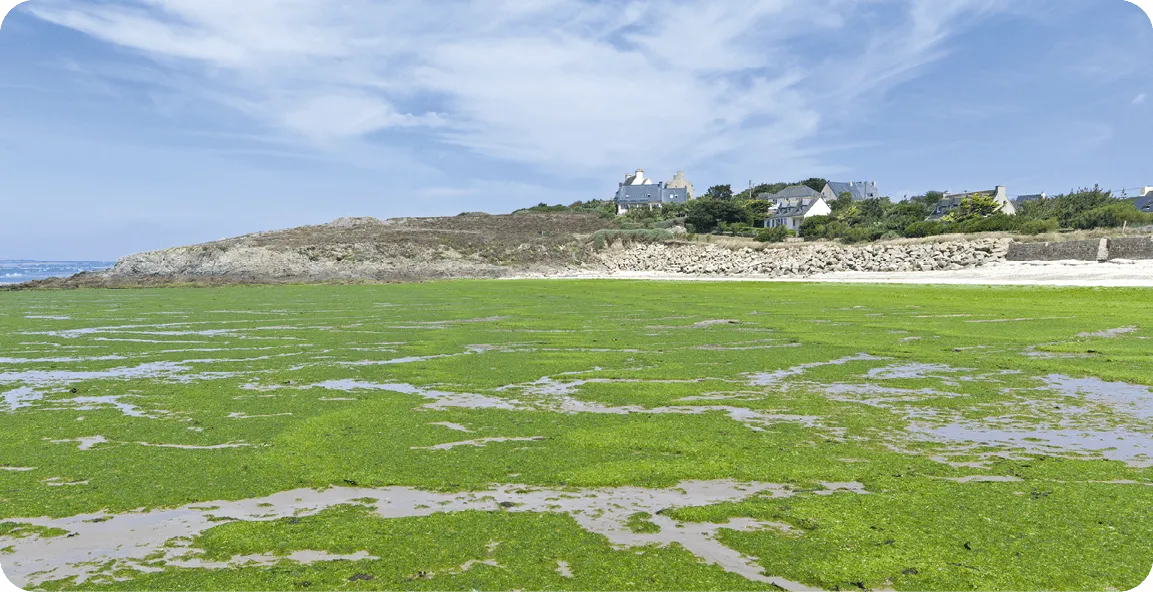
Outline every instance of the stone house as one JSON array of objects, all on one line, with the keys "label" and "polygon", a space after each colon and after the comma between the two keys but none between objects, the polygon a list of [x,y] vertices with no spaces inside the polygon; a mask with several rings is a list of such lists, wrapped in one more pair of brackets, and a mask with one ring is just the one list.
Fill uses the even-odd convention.
[{"label": "stone house", "polygon": [[1016,215],[1016,207],[1007,195],[1006,186],[997,186],[992,190],[955,193],[946,193],[942,199],[936,204],[934,211],[928,219],[932,221],[940,220],[958,208],[965,199],[977,196],[984,196],[991,197],[1001,205],[1001,212],[1010,215]]},{"label": "stone house", "polygon": [[683,171],[678,171],[671,180],[664,185],[668,188],[677,189],[687,189],[688,199],[692,200],[696,198],[694,185],[686,179]]},{"label": "stone house", "polygon": [[[632,173],[626,173],[624,182],[619,184],[615,199],[618,207],[618,215],[623,215],[631,209],[644,208],[652,209],[662,207],[667,204],[678,203],[685,203],[690,199],[689,194],[691,185],[685,180],[686,187],[671,187],[663,182],[654,183],[652,179],[646,178],[643,170],[639,169]],[[683,180],[683,173],[678,176]]]}]

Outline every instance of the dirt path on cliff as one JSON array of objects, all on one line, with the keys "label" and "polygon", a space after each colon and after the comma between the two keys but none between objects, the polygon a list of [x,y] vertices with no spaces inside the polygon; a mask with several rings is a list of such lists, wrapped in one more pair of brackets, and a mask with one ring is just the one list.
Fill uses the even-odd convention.
[{"label": "dirt path on cliff", "polygon": [[908,272],[841,272],[821,274],[803,278],[754,275],[694,275],[653,272],[591,273],[570,273],[553,275],[535,274],[518,275],[513,278],[584,279],[617,279],[675,281],[759,281],[792,282],[924,284],[955,285],[1032,285],[1102,287],[1153,287],[1153,261],[1115,261],[1103,263],[1074,261],[1051,262],[1003,262],[987,266],[950,271]]}]

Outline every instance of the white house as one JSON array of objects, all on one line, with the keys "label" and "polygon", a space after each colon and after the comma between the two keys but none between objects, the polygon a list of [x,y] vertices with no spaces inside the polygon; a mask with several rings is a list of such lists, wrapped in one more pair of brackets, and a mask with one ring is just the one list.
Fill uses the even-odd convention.
[{"label": "white house", "polygon": [[789,188],[769,198],[774,203],[770,208],[769,215],[766,221],[766,228],[783,227],[790,230],[799,230],[805,219],[815,216],[824,216],[832,213],[826,194],[817,192],[806,186],[797,186]]}]

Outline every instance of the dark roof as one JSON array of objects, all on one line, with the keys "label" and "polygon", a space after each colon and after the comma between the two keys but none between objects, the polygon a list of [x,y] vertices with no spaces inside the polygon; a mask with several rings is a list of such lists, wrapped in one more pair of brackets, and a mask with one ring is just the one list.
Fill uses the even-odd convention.
[{"label": "dark roof", "polygon": [[793,199],[820,196],[819,192],[805,185],[796,185],[787,187],[778,193],[766,196],[762,196],[762,199],[770,200]]},{"label": "dark roof", "polygon": [[621,185],[617,194],[617,201],[624,204],[673,203],[684,203],[688,201],[688,192],[686,188],[668,188],[659,183],[655,185]]},{"label": "dark roof", "polygon": [[786,218],[805,215],[810,211],[815,204],[824,197],[819,195],[803,198],[788,199],[779,203],[778,207],[770,212],[769,218]]},{"label": "dark roof", "polygon": [[833,194],[839,197],[844,193],[850,193],[853,200],[858,201],[864,200],[870,198],[869,191],[871,184],[864,182],[829,182],[828,187],[832,190]]},{"label": "dark roof", "polygon": [[1152,192],[1142,197],[1136,199],[1135,204],[1138,209],[1144,212],[1153,213],[1153,192]]}]

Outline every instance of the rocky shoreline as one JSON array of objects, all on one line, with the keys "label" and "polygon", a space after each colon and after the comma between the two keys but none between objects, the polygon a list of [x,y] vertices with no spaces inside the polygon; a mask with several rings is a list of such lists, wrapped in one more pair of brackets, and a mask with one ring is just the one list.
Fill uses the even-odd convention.
[{"label": "rocky shoreline", "polygon": [[[464,215],[447,218],[412,218],[381,221],[373,218],[344,218],[328,224],[252,234],[210,243],[136,254],[122,258],[112,269],[26,283],[0,289],[114,288],[248,284],[414,282],[433,280],[550,277],[621,277],[656,276],[793,280],[845,274],[880,279],[887,274],[905,281],[922,281],[941,274],[992,276],[1008,262],[1081,260],[1087,262],[1153,259],[1153,236],[1024,243],[1013,238],[956,236],[855,245],[825,242],[768,244],[720,243],[679,240],[653,242],[621,236],[607,242],[593,239],[600,230],[612,229],[611,223],[595,216],[531,214],[498,216]],[[1127,276],[1116,281],[1145,281]]]},{"label": "rocky shoreline", "polygon": [[607,272],[650,272],[693,275],[799,277],[838,272],[923,272],[974,268],[1005,261],[1012,239],[977,239],[979,240],[913,244],[875,244],[856,246],[825,243],[799,245],[758,250],[751,248],[736,250],[710,244],[686,243],[615,245],[597,253],[597,259]]}]

